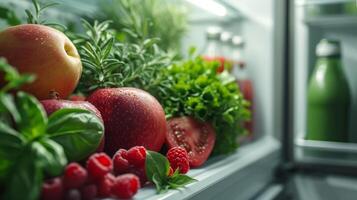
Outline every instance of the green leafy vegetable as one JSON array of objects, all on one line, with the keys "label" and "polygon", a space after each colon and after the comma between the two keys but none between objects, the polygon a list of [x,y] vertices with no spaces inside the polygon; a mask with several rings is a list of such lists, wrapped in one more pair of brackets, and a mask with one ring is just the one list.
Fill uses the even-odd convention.
[{"label": "green leafy vegetable", "polygon": [[48,137],[53,140],[59,144],[63,147],[67,157],[70,160],[79,160],[83,159],[91,153],[97,148],[104,133],[104,126],[99,118],[98,118],[89,111],[80,109],[61,109],[52,114],[49,118],[47,129]]},{"label": "green leafy vegetable", "polygon": [[6,182],[6,189],[2,199],[21,200],[27,199],[28,200],[33,200],[38,199],[43,180],[43,173],[40,167],[38,162],[36,162],[36,157],[34,152],[27,146],[24,150],[27,153],[24,153],[19,157],[16,158],[12,167],[8,174],[9,179]]},{"label": "green leafy vegetable", "polygon": [[159,71],[170,64],[173,58],[159,49],[156,44],[158,39],[148,39],[139,44],[134,44],[120,43],[115,37],[115,33],[109,29],[110,21],[105,21],[99,24],[96,20],[92,26],[87,22],[83,20],[83,25],[86,31],[86,35],[75,35],[71,37],[79,50],[83,66],[83,71],[79,85],[78,90],[83,93],[88,93],[98,88],[117,87],[129,86],[141,88],[147,90],[153,86],[158,78]]},{"label": "green leafy vegetable", "polygon": [[18,92],[14,95],[6,93],[6,91],[15,89],[24,83],[33,79],[26,75],[19,75],[17,71],[6,63],[4,60],[0,60],[0,72],[4,73],[5,81],[4,87],[0,91],[0,188],[4,188],[4,193],[0,195],[0,199],[24,200],[22,199],[34,200],[38,198],[42,183],[43,177],[60,175],[64,167],[67,163],[67,159],[65,153],[69,156],[70,160],[83,158],[96,149],[102,137],[104,129],[103,125],[99,119],[93,114],[88,111],[77,109],[63,109],[56,112],[48,119],[42,106],[34,97],[23,92]]},{"label": "green leafy vegetable", "polygon": [[47,122],[47,118],[45,112],[40,104],[38,104],[38,100],[34,97],[22,92],[17,93],[16,104],[17,108],[19,115],[20,113],[20,120],[16,122],[18,131],[22,133],[28,140],[32,140],[45,134],[45,130]]},{"label": "green leafy vegetable", "polygon": [[181,63],[172,65],[168,68],[162,70],[158,84],[151,92],[155,95],[163,106],[166,114],[168,118],[180,116],[191,116],[199,120],[206,122],[211,122],[215,129],[217,136],[215,146],[213,152],[216,154],[224,154],[232,152],[236,149],[238,145],[236,141],[238,135],[244,132],[242,122],[250,117],[247,108],[248,104],[243,98],[234,78],[225,73],[217,75],[216,71],[219,65],[215,62],[206,62],[199,57]]},{"label": "green leafy vegetable", "polygon": [[171,176],[169,176],[169,169],[170,165],[169,162],[166,157],[165,157],[159,153],[158,153],[151,151],[147,151],[146,158],[146,164],[145,162],[146,170],[146,175],[149,181],[150,181],[155,184],[158,193],[163,193],[167,191],[169,189],[176,189],[198,180],[196,180],[188,176],[183,174],[179,174],[178,170],[176,170],[174,174]]}]

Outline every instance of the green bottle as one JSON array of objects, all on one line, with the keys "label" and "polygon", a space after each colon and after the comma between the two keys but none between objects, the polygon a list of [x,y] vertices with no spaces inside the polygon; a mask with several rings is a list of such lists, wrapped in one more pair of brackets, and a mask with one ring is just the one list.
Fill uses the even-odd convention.
[{"label": "green bottle", "polygon": [[317,46],[316,50],[317,60],[316,66],[310,79],[308,88],[307,101],[307,132],[306,139],[311,140],[318,140],[344,142],[348,142],[348,115],[350,103],[350,93],[348,84],[341,65],[341,54],[339,41],[322,39]]}]

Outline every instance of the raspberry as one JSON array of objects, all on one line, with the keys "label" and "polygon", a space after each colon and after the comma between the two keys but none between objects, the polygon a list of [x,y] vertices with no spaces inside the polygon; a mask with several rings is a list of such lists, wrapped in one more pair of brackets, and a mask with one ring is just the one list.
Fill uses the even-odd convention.
[{"label": "raspberry", "polygon": [[63,196],[63,186],[61,178],[57,177],[58,178],[55,178],[45,181],[42,186],[41,197],[42,200],[61,200]]},{"label": "raspberry", "polygon": [[95,179],[99,179],[103,177],[108,173],[112,171],[113,168],[112,161],[105,153],[96,153],[91,156],[90,157],[87,162],[87,169],[90,176]]},{"label": "raspberry", "polygon": [[72,190],[68,190],[65,195],[64,200],[81,200],[81,196],[80,192],[76,189],[70,189]]},{"label": "raspberry", "polygon": [[119,149],[115,154],[113,157],[113,161],[114,169],[115,174],[121,174],[126,173],[129,168],[129,161],[127,159],[127,151],[124,149]]},{"label": "raspberry", "polygon": [[115,180],[114,184],[112,188],[112,194],[116,196],[116,197],[129,199],[135,195],[140,187],[140,184],[139,179],[136,175],[130,174],[123,174],[125,175],[121,175],[115,178]]},{"label": "raspberry", "polygon": [[103,177],[97,184],[98,193],[98,197],[104,198],[109,197],[110,197],[111,193],[111,189],[114,183],[115,179],[115,177],[111,174],[109,173]]},{"label": "raspberry", "polygon": [[130,164],[134,165],[136,167],[143,167],[145,164],[146,155],[146,151],[145,147],[141,146],[137,146],[133,147],[127,151],[127,160],[128,160]]},{"label": "raspberry", "polygon": [[70,189],[75,189],[80,187],[84,184],[88,177],[86,169],[85,169],[77,163],[71,163],[66,167],[63,178],[65,188]]},{"label": "raspberry", "polygon": [[97,189],[96,185],[92,184],[88,185],[86,185],[81,188],[80,190],[81,196],[81,200],[94,200],[97,195]]},{"label": "raspberry", "polygon": [[128,151],[124,149],[121,149],[117,151],[113,158],[114,170],[115,174],[118,175],[126,173],[132,173],[138,176],[140,179],[141,184],[144,185],[147,181],[145,170],[146,149],[144,147],[140,146],[136,146],[128,150]]},{"label": "raspberry", "polygon": [[143,185],[147,182],[147,178],[145,169],[144,167],[138,168],[132,166],[128,169],[127,173],[131,173],[139,177],[139,178],[141,185]]},{"label": "raspberry", "polygon": [[185,174],[189,171],[190,168],[189,163],[187,151],[184,148],[180,147],[173,147],[168,151],[166,156],[169,161],[171,166],[174,171],[178,168],[180,172],[180,173]]}]

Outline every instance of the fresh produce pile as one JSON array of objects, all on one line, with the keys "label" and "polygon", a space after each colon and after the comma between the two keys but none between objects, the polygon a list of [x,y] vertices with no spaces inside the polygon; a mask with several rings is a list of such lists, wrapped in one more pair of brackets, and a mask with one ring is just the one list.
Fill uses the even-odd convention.
[{"label": "fresh produce pile", "polygon": [[210,155],[232,153],[237,147],[237,136],[243,133],[242,122],[249,117],[245,102],[233,78],[226,72],[217,74],[218,63],[206,62],[198,57],[174,62],[172,56],[159,48],[158,44],[159,40],[147,38],[140,42],[132,43],[122,42],[117,39],[117,31],[110,29],[109,21],[89,23],[83,19],[84,33],[62,32],[62,25],[52,24],[41,18],[42,11],[52,5],[42,5],[34,0],[35,13],[27,10],[28,24],[9,27],[0,32],[0,70],[0,198],[13,200],[34,199],[90,199],[110,197],[115,198],[132,198],[140,188],[154,183],[158,193],[184,186],[196,180],[186,175],[190,168],[202,166]]}]

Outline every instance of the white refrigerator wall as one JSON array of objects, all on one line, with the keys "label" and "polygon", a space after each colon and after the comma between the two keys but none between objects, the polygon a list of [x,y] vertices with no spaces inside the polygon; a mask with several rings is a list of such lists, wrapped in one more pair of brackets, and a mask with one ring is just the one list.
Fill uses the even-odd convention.
[{"label": "white refrigerator wall", "polygon": [[257,136],[276,133],[274,125],[277,118],[276,116],[281,109],[275,106],[275,77],[276,79],[274,60],[274,4],[274,0],[232,0],[226,2],[232,5],[242,15],[243,19],[224,23],[217,21],[215,17],[211,17],[212,21],[207,21],[199,23],[191,23],[187,34],[183,41],[183,46],[186,50],[190,44],[197,47],[200,52],[204,51],[205,39],[205,32],[207,27],[211,25],[220,25],[223,29],[242,36],[245,42],[243,54],[249,74],[254,86],[255,113],[255,132]]}]

